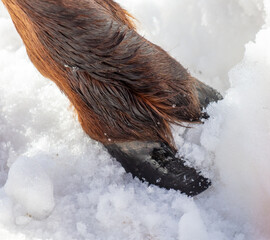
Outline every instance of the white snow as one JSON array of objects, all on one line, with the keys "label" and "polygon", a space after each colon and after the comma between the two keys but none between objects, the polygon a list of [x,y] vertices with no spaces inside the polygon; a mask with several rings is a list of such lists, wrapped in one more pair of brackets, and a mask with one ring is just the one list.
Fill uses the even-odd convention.
[{"label": "white snow", "polygon": [[16,203],[18,208],[22,208],[25,212],[21,213],[22,214],[31,216],[37,218],[42,218],[46,217],[50,214],[53,209],[55,204],[54,200],[53,189],[53,183],[51,179],[50,175],[53,171],[53,166],[48,166],[53,164],[53,160],[44,156],[40,156],[38,155],[33,158],[20,157],[13,163],[9,171],[8,178],[4,188],[7,195]]},{"label": "white snow", "polygon": [[192,240],[197,239],[204,240],[208,240],[209,238],[206,228],[198,211],[194,210],[195,211],[190,211],[182,216],[179,223],[179,240]]},{"label": "white snow", "polygon": [[138,30],[152,41],[160,45],[181,62],[194,76],[215,87],[224,94],[224,100],[209,106],[208,112],[212,117],[203,124],[188,130],[172,126],[179,154],[187,157],[191,163],[212,179],[213,187],[193,199],[172,190],[167,190],[145,184],[125,173],[119,163],[112,159],[100,144],[88,138],[83,132],[67,99],[50,80],[44,78],[37,72],[28,59],[25,49],[4,7],[0,5],[0,239],[12,239],[16,240],[43,239],[69,240],[73,239],[114,240],[123,239],[158,240],[267,240],[270,236],[270,108],[270,0],[117,0],[138,19]]}]

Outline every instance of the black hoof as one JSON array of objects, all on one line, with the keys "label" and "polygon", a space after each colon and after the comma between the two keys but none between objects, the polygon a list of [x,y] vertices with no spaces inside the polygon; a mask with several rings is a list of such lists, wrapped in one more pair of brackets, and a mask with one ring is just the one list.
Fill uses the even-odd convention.
[{"label": "black hoof", "polygon": [[155,142],[143,142],[135,141],[133,142],[129,142],[113,144],[105,146],[111,155],[117,159],[122,165],[126,171],[132,173],[133,177],[138,177],[140,180],[163,187],[167,189],[172,189],[179,190],[189,196],[194,196],[206,190],[211,184],[210,180],[207,179],[202,176],[193,168],[185,166],[183,159],[175,157],[176,152],[172,150],[169,146],[163,143]]},{"label": "black hoof", "polygon": [[222,95],[214,89],[211,87],[203,83],[198,80],[196,80],[195,85],[198,95],[198,100],[199,98],[200,105],[202,109],[207,107],[211,102],[216,102],[223,99]]}]

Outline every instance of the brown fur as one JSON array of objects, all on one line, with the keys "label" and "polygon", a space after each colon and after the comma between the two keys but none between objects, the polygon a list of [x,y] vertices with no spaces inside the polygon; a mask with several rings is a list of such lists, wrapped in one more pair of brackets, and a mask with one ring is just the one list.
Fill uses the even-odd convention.
[{"label": "brown fur", "polygon": [[111,0],[2,0],[9,12],[17,29],[25,44],[29,57],[38,70],[46,77],[54,81],[62,91],[66,94],[78,113],[79,120],[84,130],[90,137],[103,143],[137,140],[165,141],[172,146],[173,142],[169,124],[193,121],[198,121],[200,114],[200,109],[197,95],[194,92],[194,80],[180,64],[159,47],[149,42],[135,31],[131,16],[116,3]]}]

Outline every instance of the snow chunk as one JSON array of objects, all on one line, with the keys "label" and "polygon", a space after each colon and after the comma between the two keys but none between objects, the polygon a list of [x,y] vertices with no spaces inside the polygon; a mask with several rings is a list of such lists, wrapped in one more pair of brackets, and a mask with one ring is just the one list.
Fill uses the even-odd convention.
[{"label": "snow chunk", "polygon": [[179,240],[192,240],[197,239],[202,240],[206,240],[210,239],[207,233],[206,227],[203,222],[199,213],[197,210],[186,213],[186,214],[183,215],[179,223]]},{"label": "snow chunk", "polygon": [[[11,167],[8,175],[8,179],[4,187],[6,194],[17,204],[24,210],[26,215],[36,218],[41,219],[46,217],[50,214],[53,209],[55,205],[53,190],[53,184],[52,179],[49,173],[49,170],[51,166],[50,160],[45,156],[41,156],[32,158],[26,157],[20,157]],[[21,222],[21,217],[18,221]]]},{"label": "snow chunk", "polygon": [[13,219],[12,216],[12,203],[4,191],[4,190],[2,187],[0,190],[0,223],[2,224],[6,224],[11,223]]}]

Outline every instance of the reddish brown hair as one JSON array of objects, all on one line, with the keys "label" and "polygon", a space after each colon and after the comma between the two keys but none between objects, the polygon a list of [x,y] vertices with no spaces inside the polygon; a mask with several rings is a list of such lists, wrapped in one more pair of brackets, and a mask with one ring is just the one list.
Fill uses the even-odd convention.
[{"label": "reddish brown hair", "polygon": [[15,25],[25,44],[30,59],[41,73],[55,82],[58,86],[67,96],[77,111],[80,123],[87,134],[94,139],[104,143],[111,141],[119,142],[123,141],[140,140],[164,141],[172,145],[173,143],[169,124],[196,121],[200,118],[200,109],[197,97],[194,93],[193,79],[183,67],[163,50],[145,39],[136,32],[130,15],[117,4],[111,0],[2,0],[7,7]]}]

